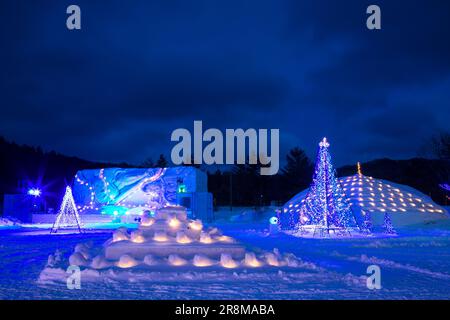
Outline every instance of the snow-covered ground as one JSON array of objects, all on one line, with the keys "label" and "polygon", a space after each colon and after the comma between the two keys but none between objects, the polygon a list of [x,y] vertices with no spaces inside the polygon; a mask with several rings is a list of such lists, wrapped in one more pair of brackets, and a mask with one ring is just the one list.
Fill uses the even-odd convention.
[{"label": "snow-covered ground", "polygon": [[16,225],[17,224],[13,221],[9,219],[0,217],[0,228],[5,227],[11,227]]},{"label": "snow-covered ground", "polygon": [[[104,242],[111,237],[112,230],[99,229],[83,234],[66,234],[50,235],[44,228],[27,227],[0,227],[0,299],[7,299],[450,299],[450,222],[446,220],[430,224],[397,229],[400,236],[350,239],[311,239],[297,238],[284,234],[269,235],[267,219],[263,218],[260,223],[234,217],[231,222],[227,219],[220,219],[214,224],[226,234],[240,241],[250,250],[260,250],[272,251],[275,247],[284,253],[289,252],[295,254],[301,262],[300,267],[292,270],[280,268],[244,269],[235,270],[178,268],[154,270],[150,273],[137,270],[128,274],[111,270],[111,276],[103,278],[99,281],[82,281],[81,290],[69,290],[64,283],[37,281],[47,262],[48,256],[59,249],[67,259],[77,244],[91,241],[94,247],[101,248]],[[370,290],[366,288],[367,267],[374,264],[381,268],[381,290]]]}]

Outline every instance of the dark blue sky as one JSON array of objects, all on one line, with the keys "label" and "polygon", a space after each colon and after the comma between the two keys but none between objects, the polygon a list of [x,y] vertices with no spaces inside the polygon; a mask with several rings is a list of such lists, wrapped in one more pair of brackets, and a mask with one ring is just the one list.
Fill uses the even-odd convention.
[{"label": "dark blue sky", "polygon": [[[1,39],[0,62],[0,134],[11,140],[93,160],[139,163],[149,156],[157,157],[160,152],[171,154],[170,132],[181,126],[192,130],[193,120],[203,120],[204,127],[231,128],[280,128],[281,156],[290,148],[300,145],[312,157],[322,136],[329,137],[335,162],[340,165],[382,157],[401,158],[413,157],[434,132],[450,129],[450,1],[440,1],[262,1],[165,0],[157,1],[28,1],[2,0],[0,4],[0,29]],[[365,28],[366,9],[369,4],[379,4],[382,10],[382,31],[370,31]],[[82,9],[82,31],[66,30],[66,6],[77,3]]]}]

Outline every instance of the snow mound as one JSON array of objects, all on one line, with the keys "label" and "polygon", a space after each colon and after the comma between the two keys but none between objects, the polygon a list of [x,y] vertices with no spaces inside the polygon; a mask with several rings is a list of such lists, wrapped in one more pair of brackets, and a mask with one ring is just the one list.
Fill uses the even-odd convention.
[{"label": "snow mound", "polygon": [[126,254],[122,256],[121,256],[118,262],[116,262],[116,266],[117,266],[120,268],[130,268],[139,265],[139,262],[131,256]]},{"label": "snow mound", "polygon": [[70,265],[79,266],[87,266],[90,264],[88,260],[84,257],[84,255],[79,252],[74,252],[69,258],[69,263]]},{"label": "snow mound", "polygon": [[204,255],[198,254],[199,255],[195,255],[193,259],[193,265],[197,267],[206,267],[211,266],[217,264],[217,261],[213,260],[208,257]]},{"label": "snow mound", "polygon": [[0,216],[0,227],[3,226],[13,226],[17,225],[17,223],[6,218],[1,218]]}]

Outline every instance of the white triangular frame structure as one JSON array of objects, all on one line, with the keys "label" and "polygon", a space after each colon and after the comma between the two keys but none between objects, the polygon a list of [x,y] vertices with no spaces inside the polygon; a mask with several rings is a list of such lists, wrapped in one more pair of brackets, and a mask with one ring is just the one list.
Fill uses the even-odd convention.
[{"label": "white triangular frame structure", "polygon": [[74,200],[70,186],[66,186],[66,191],[61,204],[58,214],[50,232],[51,233],[57,233],[58,229],[72,228],[76,227],[80,233],[82,233],[79,214],[76,206]]}]

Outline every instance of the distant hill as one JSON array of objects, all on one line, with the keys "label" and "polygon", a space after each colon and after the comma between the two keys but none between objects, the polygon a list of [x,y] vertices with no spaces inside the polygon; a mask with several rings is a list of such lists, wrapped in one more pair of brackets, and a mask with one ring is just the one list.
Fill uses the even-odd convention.
[{"label": "distant hill", "polygon": [[[394,160],[385,158],[371,161],[361,164],[363,174],[371,177],[388,180],[393,182],[410,186],[417,189],[429,196],[435,201],[443,205],[448,205],[444,191],[439,188],[439,183],[450,182],[450,160],[444,160],[429,159],[419,158],[415,158],[407,160]],[[340,167],[337,171],[339,176],[346,176],[356,174],[356,165]]]},{"label": "distant hill", "polygon": [[24,145],[19,145],[15,143],[6,141],[3,137],[0,137],[0,208],[2,208],[3,194],[8,193],[19,193],[26,192],[29,187],[38,187],[42,189],[49,205],[55,207],[61,199],[66,185],[71,182],[75,174],[78,170],[92,168],[117,166],[122,167],[128,167],[129,165],[124,163],[118,164],[92,162],[75,157],[70,157],[54,152],[44,152],[41,148]]}]

